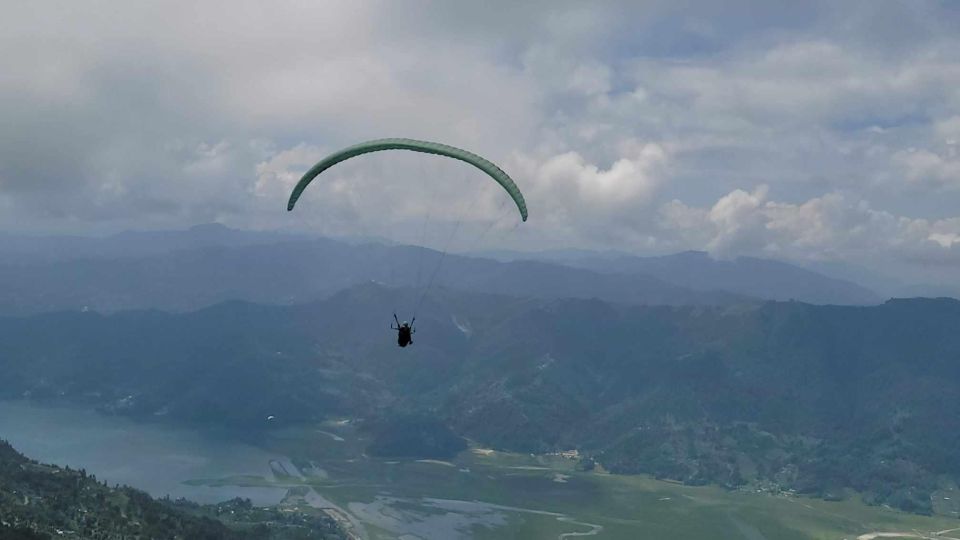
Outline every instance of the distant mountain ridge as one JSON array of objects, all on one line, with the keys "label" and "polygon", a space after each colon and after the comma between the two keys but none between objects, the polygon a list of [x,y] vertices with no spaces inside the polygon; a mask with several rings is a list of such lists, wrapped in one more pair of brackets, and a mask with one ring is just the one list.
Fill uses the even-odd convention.
[{"label": "distant mountain ridge", "polygon": [[494,252],[490,254],[500,260],[541,260],[604,273],[639,274],[655,277],[675,285],[697,291],[723,291],[771,300],[795,300],[816,304],[867,305],[881,303],[881,295],[851,281],[833,278],[811,270],[779,261],[749,257],[739,257],[728,260],[715,259],[705,252],[689,251],[665,256],[643,257],[617,252],[592,252],[581,250],[531,253]]},{"label": "distant mountain ridge", "polygon": [[[127,254],[104,248],[84,257],[46,260],[38,256],[29,257],[27,263],[0,263],[0,314],[28,314],[70,309],[88,309],[105,312],[153,308],[171,311],[189,311],[232,299],[275,304],[291,304],[325,297],[344,288],[371,281],[400,286],[425,288],[428,283],[464,290],[540,298],[595,298],[634,303],[675,305],[698,304],[727,304],[752,300],[748,296],[720,291],[690,290],[647,275],[608,274],[548,263],[524,261],[511,263],[447,254],[424,248],[375,244],[352,244],[326,239],[268,241],[273,235],[244,237],[225,229],[204,230],[168,241]],[[211,238],[229,239],[225,244]]]},{"label": "distant mountain ridge", "polygon": [[436,274],[436,285],[464,290],[538,298],[590,298],[646,305],[725,305],[762,299],[797,300],[820,304],[877,304],[881,298],[863,287],[788,264],[762,259],[742,258],[719,262],[700,252],[689,252],[661,257],[637,257],[615,252],[570,251],[510,255],[518,260],[503,261],[437,252],[426,248],[378,243],[353,243],[279,232],[238,231],[214,224],[179,231],[127,232],[103,238],[0,236],[0,314],[20,315],[67,309],[88,309],[105,312],[154,308],[172,311],[189,311],[232,299],[283,305],[326,297],[341,289],[369,281],[408,287],[425,286],[443,257],[442,269]]}]

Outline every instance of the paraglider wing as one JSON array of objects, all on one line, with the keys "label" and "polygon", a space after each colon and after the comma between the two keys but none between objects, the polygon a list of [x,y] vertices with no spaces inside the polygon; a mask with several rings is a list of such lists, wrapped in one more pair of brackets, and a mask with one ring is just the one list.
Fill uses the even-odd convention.
[{"label": "paraglider wing", "polygon": [[341,162],[363,154],[387,150],[406,150],[439,155],[463,161],[476,167],[491,177],[504,188],[516,204],[523,220],[527,221],[527,210],[524,198],[514,181],[501,169],[489,160],[465,150],[444,144],[403,138],[389,138],[364,142],[345,148],[326,157],[306,172],[295,187],[288,200],[288,211],[292,210],[304,190],[312,180],[329,168]]}]

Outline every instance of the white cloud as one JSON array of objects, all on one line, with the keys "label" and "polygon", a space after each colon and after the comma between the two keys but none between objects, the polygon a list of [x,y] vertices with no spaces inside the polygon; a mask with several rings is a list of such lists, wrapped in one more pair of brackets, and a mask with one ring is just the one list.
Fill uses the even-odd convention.
[{"label": "white cloud", "polygon": [[960,158],[923,149],[910,149],[896,152],[893,159],[903,170],[904,175],[909,182],[919,185],[929,185],[936,188],[950,188],[955,189],[960,188]]},{"label": "white cloud", "polygon": [[291,149],[278,152],[256,166],[257,178],[254,188],[254,192],[258,197],[276,200],[288,196],[304,172],[330,152],[317,147],[304,144],[299,144]]},{"label": "white cloud", "polygon": [[586,162],[582,156],[575,152],[568,152],[551,157],[539,164],[531,176],[534,190],[551,195],[569,195],[566,202],[569,208],[593,206],[603,210],[618,207],[640,208],[648,203],[661,179],[656,173],[666,159],[665,151],[658,144],[641,145],[633,156],[618,158],[609,168],[602,170],[597,166]]},{"label": "white cloud", "polygon": [[928,187],[938,191],[960,189],[960,116],[954,116],[934,123],[930,128],[930,134],[926,149],[912,147],[897,151],[893,157],[894,164],[898,164],[908,182],[919,187]]},{"label": "white cloud", "polygon": [[722,197],[709,208],[694,208],[675,200],[660,207],[661,226],[666,235],[675,235],[676,247],[705,248],[716,257],[750,255],[799,260],[827,260],[832,261],[918,263],[951,260],[960,263],[960,250],[953,251],[954,245],[960,246],[960,218],[932,220],[894,215],[888,212],[874,209],[864,200],[839,192],[832,192],[797,204],[769,200],[766,186],[762,186],[749,193],[738,189]]},{"label": "white cloud", "polygon": [[584,156],[572,151],[538,157],[520,156],[515,159],[517,176],[523,179],[522,187],[530,201],[531,222],[524,226],[536,230],[541,239],[553,245],[624,245],[635,247],[639,237],[644,238],[649,231],[649,210],[665,177],[664,171],[669,162],[668,152],[660,144],[629,141],[621,146],[615,159],[605,168],[589,162]]}]

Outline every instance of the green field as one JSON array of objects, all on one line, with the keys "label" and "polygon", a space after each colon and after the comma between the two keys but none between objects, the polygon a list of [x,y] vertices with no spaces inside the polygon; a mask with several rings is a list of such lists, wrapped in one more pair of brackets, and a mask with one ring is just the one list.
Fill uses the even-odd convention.
[{"label": "green field", "polygon": [[[275,466],[273,478],[241,477],[196,480],[209,485],[284,486],[295,488],[287,502],[319,506],[334,505],[350,515],[357,531],[367,538],[575,538],[589,535],[601,539],[636,538],[781,540],[800,539],[853,539],[874,533],[905,532],[916,538],[960,538],[959,534],[944,531],[960,527],[960,520],[949,516],[925,517],[862,504],[853,497],[848,501],[831,502],[801,497],[725,490],[715,487],[686,486],[639,476],[624,476],[574,470],[575,461],[557,456],[522,455],[470,449],[450,462],[394,461],[364,457],[363,444],[349,426],[331,423],[314,430],[291,430],[275,433],[267,443],[270,450],[289,456],[293,466]],[[301,496],[309,491],[313,489],[312,502]]]}]

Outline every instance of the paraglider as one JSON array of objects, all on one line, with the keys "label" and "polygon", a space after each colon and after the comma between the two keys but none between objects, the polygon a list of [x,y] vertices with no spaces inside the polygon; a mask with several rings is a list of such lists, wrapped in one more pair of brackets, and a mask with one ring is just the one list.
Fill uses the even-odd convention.
[{"label": "paraglider", "polygon": [[389,138],[363,142],[337,151],[320,161],[304,174],[293,190],[288,201],[287,211],[292,211],[297,201],[307,186],[318,176],[331,167],[343,161],[368,153],[389,150],[404,150],[439,155],[463,161],[479,169],[492,178],[504,188],[517,206],[523,221],[527,220],[528,215],[524,197],[515,183],[505,172],[492,162],[468,151],[444,144],[403,138]]},{"label": "paraglider", "polygon": [[395,313],[394,318],[397,325],[395,328],[391,323],[391,329],[398,331],[398,336],[397,343],[399,347],[403,348],[413,343],[412,338],[412,334],[416,332],[411,323],[415,321],[415,317],[410,324],[406,321],[400,323]]},{"label": "paraglider", "polygon": [[[440,143],[401,138],[388,138],[368,141],[344,148],[326,157],[309,169],[301,178],[294,188],[289,198],[287,207],[288,211],[292,211],[303,192],[310,183],[325,171],[339,163],[364,154],[389,150],[404,150],[444,156],[468,163],[485,173],[504,189],[515,204],[523,221],[527,220],[528,215],[525,199],[513,179],[499,167],[487,159],[465,150]],[[398,331],[397,345],[402,348],[412,344],[412,335],[415,331],[413,324],[415,317],[409,323],[400,321],[394,313],[395,327],[391,324],[391,329]]]}]

